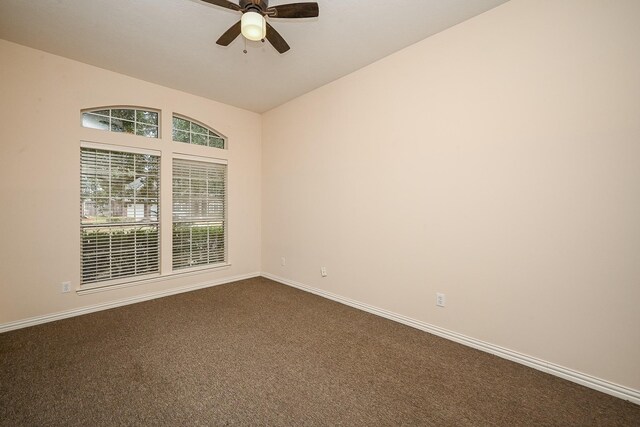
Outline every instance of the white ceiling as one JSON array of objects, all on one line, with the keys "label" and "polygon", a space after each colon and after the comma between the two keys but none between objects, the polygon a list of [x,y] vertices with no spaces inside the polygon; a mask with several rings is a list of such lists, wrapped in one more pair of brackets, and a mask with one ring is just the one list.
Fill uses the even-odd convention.
[{"label": "white ceiling", "polygon": [[[0,0],[0,38],[235,106],[261,113],[358,69],[407,46],[506,2],[508,0],[318,0],[320,13],[318,18],[300,19],[268,19],[290,45],[292,49],[281,55],[269,43],[247,42],[247,54],[243,53],[244,39],[240,36],[226,48],[215,43],[219,36],[239,19],[240,13],[194,0]],[[271,0],[270,6],[294,2],[286,0]]]}]

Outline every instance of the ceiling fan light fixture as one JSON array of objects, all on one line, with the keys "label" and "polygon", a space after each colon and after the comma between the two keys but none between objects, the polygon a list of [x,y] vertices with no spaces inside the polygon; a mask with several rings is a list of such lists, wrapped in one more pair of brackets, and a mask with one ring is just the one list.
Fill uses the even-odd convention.
[{"label": "ceiling fan light fixture", "polygon": [[264,17],[260,13],[249,11],[243,14],[241,18],[241,32],[243,36],[249,40],[258,41],[265,38],[266,34],[266,22]]},{"label": "ceiling fan light fixture", "polygon": [[282,4],[275,6],[269,7],[269,0],[201,0],[214,5],[233,10],[242,14],[241,19],[224,32],[216,42],[219,46],[227,46],[241,34],[246,40],[257,41],[266,39],[281,55],[291,48],[281,35],[266,21],[266,17],[293,19],[298,18],[313,18],[319,16],[319,8],[317,2],[306,2]]}]

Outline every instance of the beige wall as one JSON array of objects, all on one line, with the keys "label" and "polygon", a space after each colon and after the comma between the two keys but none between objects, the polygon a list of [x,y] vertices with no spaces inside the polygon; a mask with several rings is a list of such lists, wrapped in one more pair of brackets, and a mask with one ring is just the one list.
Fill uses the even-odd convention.
[{"label": "beige wall", "polygon": [[[515,0],[410,47],[263,115],[262,271],[375,306],[631,388],[640,389],[640,40],[640,2],[635,0],[601,1],[573,0]],[[447,308],[435,308],[435,292],[446,293]],[[328,277],[320,278],[320,266],[327,266]]]},{"label": "beige wall", "polygon": [[[0,211],[0,324],[90,306],[194,284],[260,272],[260,155],[261,115],[242,110],[0,40],[0,200],[2,204]],[[171,115],[174,111],[204,122],[229,137],[229,151],[218,150],[215,156],[229,159],[229,259],[232,266],[209,273],[152,282],[141,285],[81,296],[74,293],[60,294],[60,282],[70,280],[74,288],[78,287],[80,276],[79,213],[79,149],[81,140],[133,145],[162,151],[162,172],[170,180],[171,151],[178,144],[171,142]],[[80,124],[80,109],[107,105],[132,105],[162,109],[163,138],[155,140],[82,128]],[[171,205],[166,203],[162,212],[162,228],[171,233]],[[206,155],[212,149],[182,145],[182,151]],[[163,185],[161,197],[169,201],[170,185]],[[163,252],[163,262],[171,258],[170,249]]]},{"label": "beige wall", "polygon": [[[378,307],[613,382],[640,390],[640,188],[640,28],[640,1],[624,0],[614,2],[578,0],[515,0],[417,44],[263,115],[259,115],[0,40],[0,324],[114,301],[202,282],[235,277],[262,271]],[[174,144],[169,139],[170,116],[173,111],[204,121],[229,137],[230,258],[231,268],[88,295],[60,294],[60,282],[70,280],[75,289],[79,281],[79,145],[81,140],[126,144],[131,137],[80,128],[79,109],[112,104],[137,105],[162,109],[165,137],[157,141],[138,140],[137,145],[156,144],[166,162]],[[434,299],[436,291],[447,294],[447,308],[436,309]],[[329,277],[320,278],[319,266],[327,266]],[[165,210],[163,228],[171,223]]]}]

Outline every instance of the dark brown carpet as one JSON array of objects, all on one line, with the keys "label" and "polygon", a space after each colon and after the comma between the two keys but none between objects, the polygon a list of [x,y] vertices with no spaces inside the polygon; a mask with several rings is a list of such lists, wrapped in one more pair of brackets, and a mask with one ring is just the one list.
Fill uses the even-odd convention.
[{"label": "dark brown carpet", "polygon": [[262,278],[257,278],[0,334],[0,424],[4,426],[173,425],[286,425],[364,426],[401,425],[463,426],[521,425],[640,426],[640,406],[636,405],[420,331]]}]

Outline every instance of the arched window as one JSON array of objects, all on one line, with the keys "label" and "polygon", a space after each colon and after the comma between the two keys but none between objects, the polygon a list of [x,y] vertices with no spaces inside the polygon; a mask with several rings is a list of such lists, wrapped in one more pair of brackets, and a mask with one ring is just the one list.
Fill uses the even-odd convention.
[{"label": "arched window", "polygon": [[223,149],[227,149],[226,138],[212,129],[204,125],[186,117],[173,114],[173,141],[186,143]]},{"label": "arched window", "polygon": [[117,107],[113,106],[84,110],[82,113],[82,123],[83,127],[103,130],[114,132],[120,132],[133,134],[151,138],[159,138],[159,113],[155,110],[127,107]]}]

